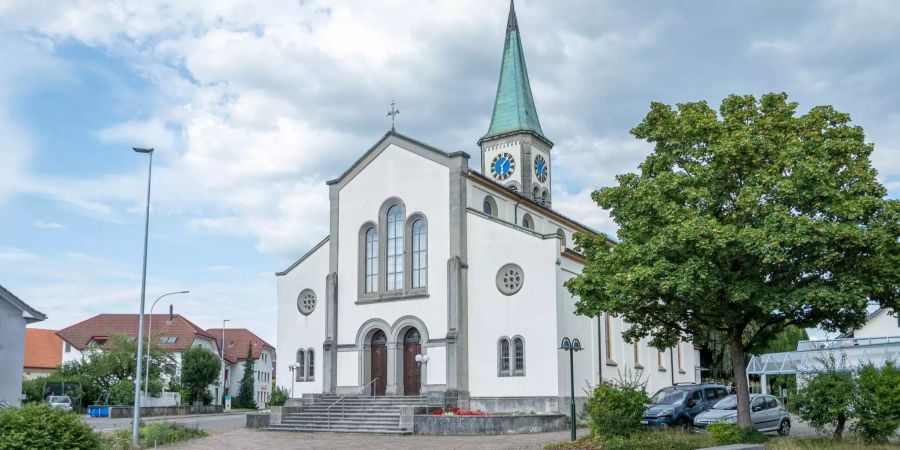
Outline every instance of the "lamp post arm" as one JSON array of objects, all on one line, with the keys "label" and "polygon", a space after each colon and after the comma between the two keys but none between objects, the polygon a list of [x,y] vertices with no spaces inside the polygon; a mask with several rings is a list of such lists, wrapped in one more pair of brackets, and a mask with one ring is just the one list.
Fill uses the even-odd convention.
[{"label": "lamp post arm", "polygon": [[155,305],[163,298],[172,295],[189,293],[190,291],[186,290],[184,291],[169,292],[158,297],[152,304],[150,310],[150,317],[148,327],[146,365],[144,380],[145,380],[144,395],[146,397],[148,396],[149,378],[150,356],[150,350],[152,342],[152,318]]}]

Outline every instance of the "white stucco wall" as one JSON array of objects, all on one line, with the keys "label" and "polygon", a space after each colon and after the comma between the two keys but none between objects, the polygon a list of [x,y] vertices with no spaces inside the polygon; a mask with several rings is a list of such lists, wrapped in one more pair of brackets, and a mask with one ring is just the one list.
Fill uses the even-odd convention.
[{"label": "white stucco wall", "polygon": [[[304,393],[322,393],[323,344],[326,331],[326,277],[328,273],[329,247],[327,242],[286,274],[277,277],[277,344],[281,351],[281,356],[277,363],[277,384],[289,391],[293,388],[294,397],[299,397]],[[287,365],[296,362],[297,350],[312,348],[315,352],[314,377],[313,381],[295,381]],[[296,304],[300,292],[308,287],[315,292],[317,301],[315,309],[308,316],[300,313]]]},{"label": "white stucco wall", "polygon": [[895,315],[889,315],[890,309],[885,309],[880,311],[868,320],[865,325],[853,332],[854,338],[881,337],[887,337],[900,336],[900,319]]},{"label": "white stucco wall", "polygon": [[[555,275],[558,246],[556,239],[545,239],[471,212],[467,215],[468,257],[469,384],[470,396],[475,397],[541,396],[556,396],[558,392],[558,376],[556,365],[548,362],[557,360],[556,283]],[[498,340],[502,335],[511,338],[518,335],[525,339],[525,376],[498,377]],[[525,279],[521,289],[513,296],[506,296],[497,290],[496,277],[499,268],[508,263],[515,263],[523,268]]]},{"label": "white stucco wall", "polygon": [[[392,325],[403,316],[413,316],[424,322],[428,337],[434,339],[445,337],[447,332],[447,262],[450,256],[449,241],[449,168],[429,159],[391,144],[339,191],[339,210],[338,223],[340,236],[338,254],[338,345],[355,345],[361,325],[371,319],[380,319]],[[427,283],[428,298],[358,304],[358,285],[359,231],[366,221],[378,223],[379,211],[385,201],[392,197],[399,198],[405,205],[407,217],[415,213],[423,213],[427,219],[428,229]],[[359,386],[358,352],[338,351],[338,386]],[[429,363],[427,384],[445,383],[445,362],[433,357]],[[380,283],[384,283],[384,274],[380,274]]]},{"label": "white stucco wall", "polygon": [[22,391],[24,357],[25,321],[21,310],[3,300],[0,300],[0,399],[15,405],[19,405]]},{"label": "white stucco wall", "polygon": [[[555,280],[557,333],[554,340],[557,348],[564,337],[577,338],[580,342],[583,350],[572,355],[572,362],[574,366],[575,395],[579,397],[585,395],[585,391],[598,382],[598,374],[596,369],[598,360],[596,319],[574,314],[577,297],[572,296],[565,287],[563,283],[579,274],[584,266],[568,258],[557,257],[560,261],[556,269]],[[569,352],[557,350],[556,355],[557,362],[556,367],[558,378],[558,391],[560,395],[567,396],[571,392],[570,357]],[[553,243],[558,246],[558,241],[554,238]]]},{"label": "white stucco wall", "polygon": [[[271,381],[272,367],[271,363],[274,353],[269,349],[264,349],[259,358],[254,361],[253,373],[254,387],[254,398],[259,409],[264,409],[271,391]],[[228,390],[233,400],[239,393],[240,387],[240,383],[244,373],[244,359],[232,364],[225,363],[229,369],[229,380],[227,384]]]}]

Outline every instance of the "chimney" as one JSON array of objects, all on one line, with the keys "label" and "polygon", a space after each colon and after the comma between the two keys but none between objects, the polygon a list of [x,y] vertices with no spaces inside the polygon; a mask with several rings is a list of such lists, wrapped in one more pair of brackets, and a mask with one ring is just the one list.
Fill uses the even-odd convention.
[{"label": "chimney", "polygon": [[173,306],[174,305],[170,304],[169,309],[168,322],[172,322],[173,320]]}]

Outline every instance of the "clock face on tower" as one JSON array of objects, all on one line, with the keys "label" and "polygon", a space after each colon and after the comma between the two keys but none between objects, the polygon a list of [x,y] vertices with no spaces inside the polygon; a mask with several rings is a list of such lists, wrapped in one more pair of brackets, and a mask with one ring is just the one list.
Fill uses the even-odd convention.
[{"label": "clock face on tower", "polygon": [[496,180],[506,180],[514,173],[515,167],[515,161],[512,155],[508,153],[501,153],[495,156],[490,166],[491,174]]},{"label": "clock face on tower", "polygon": [[538,155],[534,160],[534,172],[537,179],[542,183],[546,181],[548,175],[549,169],[547,164],[545,160],[542,156]]}]

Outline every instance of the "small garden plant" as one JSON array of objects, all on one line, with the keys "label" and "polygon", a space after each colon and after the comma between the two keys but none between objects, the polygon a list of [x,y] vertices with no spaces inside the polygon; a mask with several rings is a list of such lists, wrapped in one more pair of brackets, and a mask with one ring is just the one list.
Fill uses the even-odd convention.
[{"label": "small garden plant", "polygon": [[430,415],[437,416],[486,416],[491,415],[485,411],[477,410],[463,410],[455,407],[442,410],[437,410],[430,413]]}]

